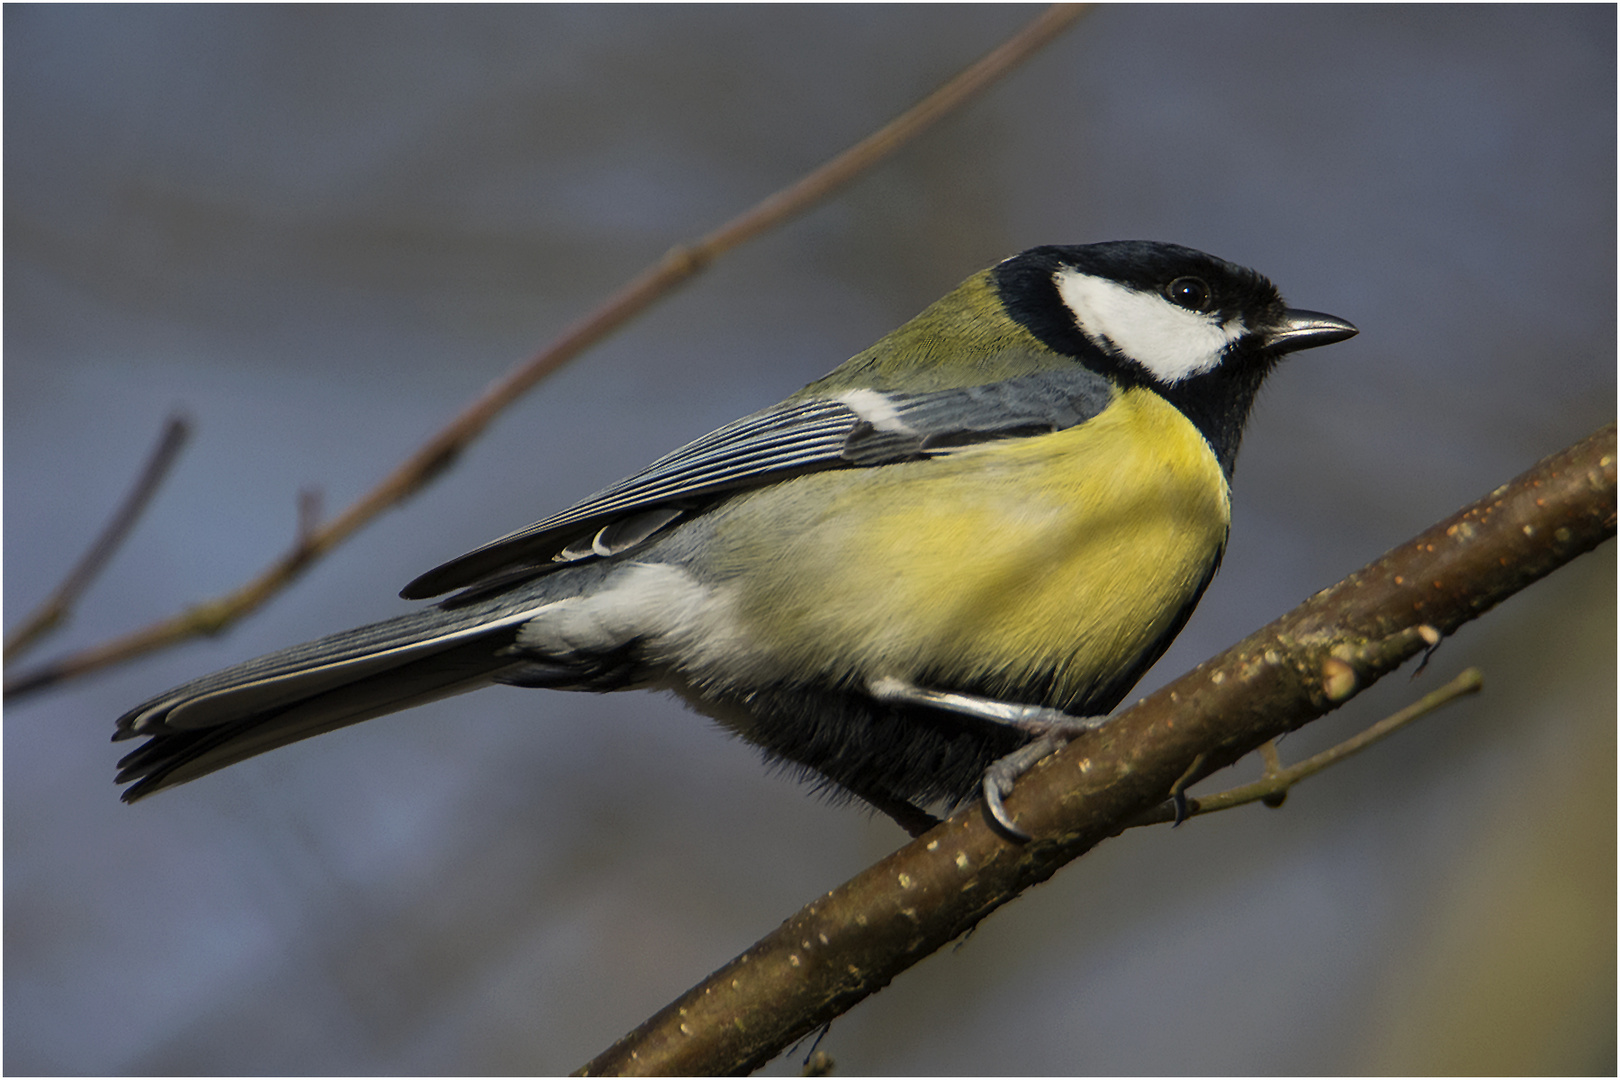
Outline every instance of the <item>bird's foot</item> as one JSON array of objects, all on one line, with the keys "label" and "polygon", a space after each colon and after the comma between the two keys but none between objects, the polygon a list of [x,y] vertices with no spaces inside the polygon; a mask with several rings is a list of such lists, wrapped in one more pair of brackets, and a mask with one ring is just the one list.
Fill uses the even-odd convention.
[{"label": "bird's foot", "polygon": [[1034,736],[1032,741],[991,764],[982,777],[981,788],[985,810],[993,826],[1010,838],[1025,843],[1032,837],[1014,823],[1003,802],[1017,778],[1080,734],[1102,725],[1107,717],[1077,717],[1049,707],[1013,703],[974,695],[923,689],[893,677],[874,680],[867,689],[879,700],[931,707],[974,717],[997,725],[1014,728]]}]

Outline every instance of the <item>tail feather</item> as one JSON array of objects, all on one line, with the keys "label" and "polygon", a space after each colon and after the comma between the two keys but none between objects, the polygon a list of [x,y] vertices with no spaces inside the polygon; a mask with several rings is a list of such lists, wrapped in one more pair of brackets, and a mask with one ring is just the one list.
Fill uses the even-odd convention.
[{"label": "tail feather", "polygon": [[140,705],[119,719],[114,741],[148,736],[149,740],[120,761],[117,783],[137,781],[123,792],[124,802],[134,800],[292,742],[412,706],[489,685],[509,670],[522,668],[526,660],[504,651],[534,607],[506,611],[430,609],[269,654],[181,686]]}]

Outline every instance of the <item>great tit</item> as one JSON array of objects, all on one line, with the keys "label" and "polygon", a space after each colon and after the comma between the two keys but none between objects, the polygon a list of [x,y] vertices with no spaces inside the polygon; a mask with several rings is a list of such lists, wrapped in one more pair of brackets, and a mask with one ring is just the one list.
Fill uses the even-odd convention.
[{"label": "great tit", "polygon": [[145,702],[118,719],[115,740],[150,738],[119,762],[128,802],[299,739],[489,684],[589,691],[665,688],[829,792],[859,797],[917,833],[934,821],[927,810],[961,804],[982,788],[990,815],[1013,837],[1022,834],[1000,803],[1017,774],[1078,730],[1101,722],[1182,629],[1221,561],[1230,523],[1229,482],[1247,416],[1263,380],[1283,354],[1349,339],[1358,330],[1340,318],[1288,308],[1264,276],[1183,246],[1139,241],[1033,248],[974,275],[899,329],[782,402],[709,433],[572,507],[427,571],[401,591],[410,600],[454,593],[423,610],[275,652],[185,684]]}]

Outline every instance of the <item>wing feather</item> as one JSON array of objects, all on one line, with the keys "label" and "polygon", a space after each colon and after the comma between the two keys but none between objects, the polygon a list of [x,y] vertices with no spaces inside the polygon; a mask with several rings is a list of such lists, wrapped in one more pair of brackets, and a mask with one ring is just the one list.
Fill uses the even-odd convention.
[{"label": "wing feather", "polygon": [[835,468],[870,467],[924,458],[992,439],[1036,436],[1075,426],[1100,412],[1113,397],[1112,385],[1102,376],[1075,365],[989,384],[909,394],[857,389],[828,398],[792,399],[713,431],[653,462],[648,467],[557,514],[477,548],[414,579],[400,594],[409,599],[430,597],[454,589],[500,585],[546,571],[551,565],[625,551],[727,494],[801,473]]}]

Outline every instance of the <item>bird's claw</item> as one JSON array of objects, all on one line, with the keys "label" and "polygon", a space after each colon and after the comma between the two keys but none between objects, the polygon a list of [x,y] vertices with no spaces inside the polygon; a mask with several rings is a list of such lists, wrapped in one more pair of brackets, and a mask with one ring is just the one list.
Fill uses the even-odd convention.
[{"label": "bird's claw", "polygon": [[985,811],[993,827],[1015,842],[1026,843],[1033,837],[1014,822],[1004,806],[1003,797],[1011,792],[1014,781],[1044,758],[1062,748],[1079,732],[1071,730],[1048,730],[1024,746],[992,763],[981,778],[981,789]]}]

